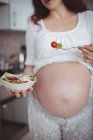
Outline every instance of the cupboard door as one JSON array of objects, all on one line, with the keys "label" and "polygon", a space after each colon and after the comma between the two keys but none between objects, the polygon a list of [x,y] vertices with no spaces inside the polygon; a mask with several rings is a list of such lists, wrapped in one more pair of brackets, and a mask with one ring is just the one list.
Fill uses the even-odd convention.
[{"label": "cupboard door", "polygon": [[31,0],[18,0],[14,1],[16,0],[11,0],[10,7],[10,17],[11,29],[18,30],[26,30],[27,26],[27,22],[28,18],[32,13],[33,9],[31,5]]},{"label": "cupboard door", "polygon": [[13,117],[14,119],[13,114],[13,107],[12,102],[4,104],[2,106],[2,119],[7,120],[13,121]]},{"label": "cupboard door", "polygon": [[31,16],[33,12],[33,8],[32,5],[31,0],[11,0],[9,1],[10,3],[6,5],[0,6],[0,29],[3,30],[9,29],[13,30],[17,30],[21,31],[19,30],[25,31],[27,27],[27,23],[29,16]]},{"label": "cupboard door", "polygon": [[9,14],[9,5],[8,4],[6,5],[0,6],[0,30],[10,29],[10,24],[9,26],[10,21]]},{"label": "cupboard door", "polygon": [[2,105],[2,118],[5,120],[9,120],[14,122],[25,123],[27,124],[28,123],[28,119],[27,106],[27,98],[18,98],[20,99],[16,99],[8,103]]},{"label": "cupboard door", "polygon": [[28,116],[27,105],[27,101],[28,103],[27,97],[23,98],[24,97],[14,100],[12,106],[13,104],[13,119],[15,122],[26,123],[27,125],[28,121]]},{"label": "cupboard door", "polygon": [[2,114],[1,109],[2,111],[1,107],[1,103],[0,106],[0,137],[2,140],[2,123],[1,122],[2,118]]}]

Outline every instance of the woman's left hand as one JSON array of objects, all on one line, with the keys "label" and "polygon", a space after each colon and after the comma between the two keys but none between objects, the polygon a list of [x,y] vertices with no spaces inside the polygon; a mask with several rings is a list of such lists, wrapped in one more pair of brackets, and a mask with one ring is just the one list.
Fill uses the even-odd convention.
[{"label": "woman's left hand", "polygon": [[93,43],[92,43],[88,45],[84,45],[83,47],[79,48],[82,52],[84,57],[84,61],[93,65]]}]

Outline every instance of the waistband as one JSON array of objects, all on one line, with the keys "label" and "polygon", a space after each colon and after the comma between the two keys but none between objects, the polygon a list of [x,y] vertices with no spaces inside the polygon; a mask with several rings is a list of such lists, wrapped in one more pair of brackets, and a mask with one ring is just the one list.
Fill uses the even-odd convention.
[{"label": "waistband", "polygon": [[30,98],[28,98],[29,102],[29,104],[32,108],[33,107],[38,111],[44,114],[45,116],[50,118],[54,121],[58,123],[63,125],[64,124],[69,120],[75,120],[77,117],[77,119],[81,116],[87,114],[91,109],[92,111],[90,101],[88,103],[83,109],[81,112],[74,116],[70,118],[61,118],[54,116],[46,111],[46,110],[40,103],[36,97],[31,93],[30,93],[28,97]]},{"label": "waistband", "polygon": [[45,58],[41,59],[35,62],[35,66],[33,71],[35,74],[43,67],[49,64],[51,64],[57,62],[66,62],[67,61],[78,62],[87,67],[91,72],[93,75],[93,66],[91,64],[84,62],[83,58],[82,58],[77,55],[68,55],[70,56],[64,55],[57,55],[53,57]]}]

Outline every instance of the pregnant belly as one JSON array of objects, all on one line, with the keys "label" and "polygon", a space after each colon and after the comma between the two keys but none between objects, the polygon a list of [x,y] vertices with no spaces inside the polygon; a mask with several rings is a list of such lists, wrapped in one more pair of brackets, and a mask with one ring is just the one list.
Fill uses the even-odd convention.
[{"label": "pregnant belly", "polygon": [[88,101],[88,98],[90,90],[91,74],[89,70],[84,66],[78,63],[74,62],[62,62],[60,63],[55,63],[48,65],[44,67],[40,70],[39,71],[36,76],[37,76],[37,82],[34,86],[34,92],[33,92],[37,97],[41,104],[48,112],[57,117],[62,117],[64,118],[71,117],[77,114],[84,108]]}]

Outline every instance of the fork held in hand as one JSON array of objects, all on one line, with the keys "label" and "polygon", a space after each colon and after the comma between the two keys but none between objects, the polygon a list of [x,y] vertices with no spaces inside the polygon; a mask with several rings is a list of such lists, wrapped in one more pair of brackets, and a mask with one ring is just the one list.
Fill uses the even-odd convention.
[{"label": "fork held in hand", "polygon": [[75,46],[77,47],[65,48],[60,48],[63,50],[68,50],[72,49],[77,48],[77,49],[81,47],[82,46]]}]

